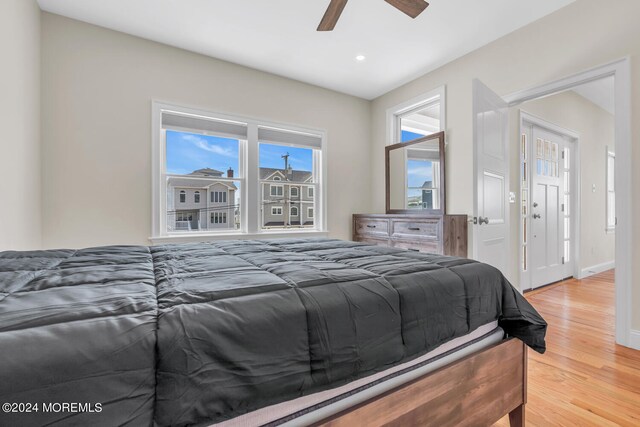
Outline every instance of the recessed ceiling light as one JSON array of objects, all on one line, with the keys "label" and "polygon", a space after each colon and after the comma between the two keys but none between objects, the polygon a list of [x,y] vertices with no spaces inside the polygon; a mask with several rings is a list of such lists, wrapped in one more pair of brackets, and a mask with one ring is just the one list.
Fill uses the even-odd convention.
[{"label": "recessed ceiling light", "polygon": [[363,55],[358,55],[354,58],[358,61],[361,62],[365,60],[367,58]]}]

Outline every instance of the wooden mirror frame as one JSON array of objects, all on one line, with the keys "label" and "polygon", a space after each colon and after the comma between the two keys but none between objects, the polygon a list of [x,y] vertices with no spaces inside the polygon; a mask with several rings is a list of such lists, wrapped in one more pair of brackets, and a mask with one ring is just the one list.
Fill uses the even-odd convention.
[{"label": "wooden mirror frame", "polygon": [[[407,142],[393,144],[385,147],[385,181],[386,203],[386,213],[391,214],[433,215],[446,215],[446,197],[445,166],[445,133],[442,131],[434,134]],[[390,152],[393,150],[406,147],[437,139],[439,142],[440,169],[440,209],[391,209],[390,192]]]}]

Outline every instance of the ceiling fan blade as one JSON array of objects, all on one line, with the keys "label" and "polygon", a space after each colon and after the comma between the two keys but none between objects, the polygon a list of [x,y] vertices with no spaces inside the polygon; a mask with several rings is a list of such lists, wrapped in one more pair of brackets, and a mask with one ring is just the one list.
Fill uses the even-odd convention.
[{"label": "ceiling fan blade", "polygon": [[341,15],[343,10],[346,5],[348,0],[332,0],[328,7],[316,31],[332,31]]},{"label": "ceiling fan blade", "polygon": [[421,14],[429,5],[429,3],[423,0],[385,0],[385,1],[412,18],[415,18]]}]

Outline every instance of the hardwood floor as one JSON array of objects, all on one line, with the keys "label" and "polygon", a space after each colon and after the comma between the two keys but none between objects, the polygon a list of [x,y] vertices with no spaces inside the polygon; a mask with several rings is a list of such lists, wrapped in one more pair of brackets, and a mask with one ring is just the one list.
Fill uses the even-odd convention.
[{"label": "hardwood floor", "polygon": [[[548,322],[547,351],[544,356],[529,350],[528,379],[528,402],[526,408],[526,426],[640,426],[640,352],[616,345],[614,337],[614,270],[582,280],[573,279],[525,294],[527,298]],[[508,416],[499,421],[495,426],[508,426]]]}]

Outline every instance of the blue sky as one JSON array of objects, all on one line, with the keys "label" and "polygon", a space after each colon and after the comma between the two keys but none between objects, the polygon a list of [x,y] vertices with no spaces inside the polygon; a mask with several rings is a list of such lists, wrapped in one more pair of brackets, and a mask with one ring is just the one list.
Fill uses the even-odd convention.
[{"label": "blue sky", "polygon": [[[431,161],[417,160],[407,160],[407,169],[408,187],[422,187],[425,181],[433,181],[433,165]],[[408,190],[408,197],[421,195],[421,190]]]},{"label": "blue sky", "polygon": [[[212,168],[226,173],[229,167],[233,168],[237,175],[239,163],[239,156],[238,152],[239,144],[237,140],[197,134],[172,131],[167,131],[166,135],[167,153],[167,173],[174,174],[188,174],[198,169],[205,168]],[[312,171],[313,158],[312,149],[282,146],[270,144],[260,144],[260,167],[279,168],[284,168],[284,161],[280,156],[290,153],[289,162],[293,169]]]},{"label": "blue sky", "polygon": [[401,132],[401,142],[407,142],[416,139],[424,137],[425,135],[415,133],[403,130]]},{"label": "blue sky", "polygon": [[166,135],[167,151],[167,173],[174,174],[188,174],[198,169],[205,168],[212,168],[226,173],[229,166],[238,172],[239,158],[238,152],[239,144],[237,140],[189,133],[171,131],[167,131]]}]

